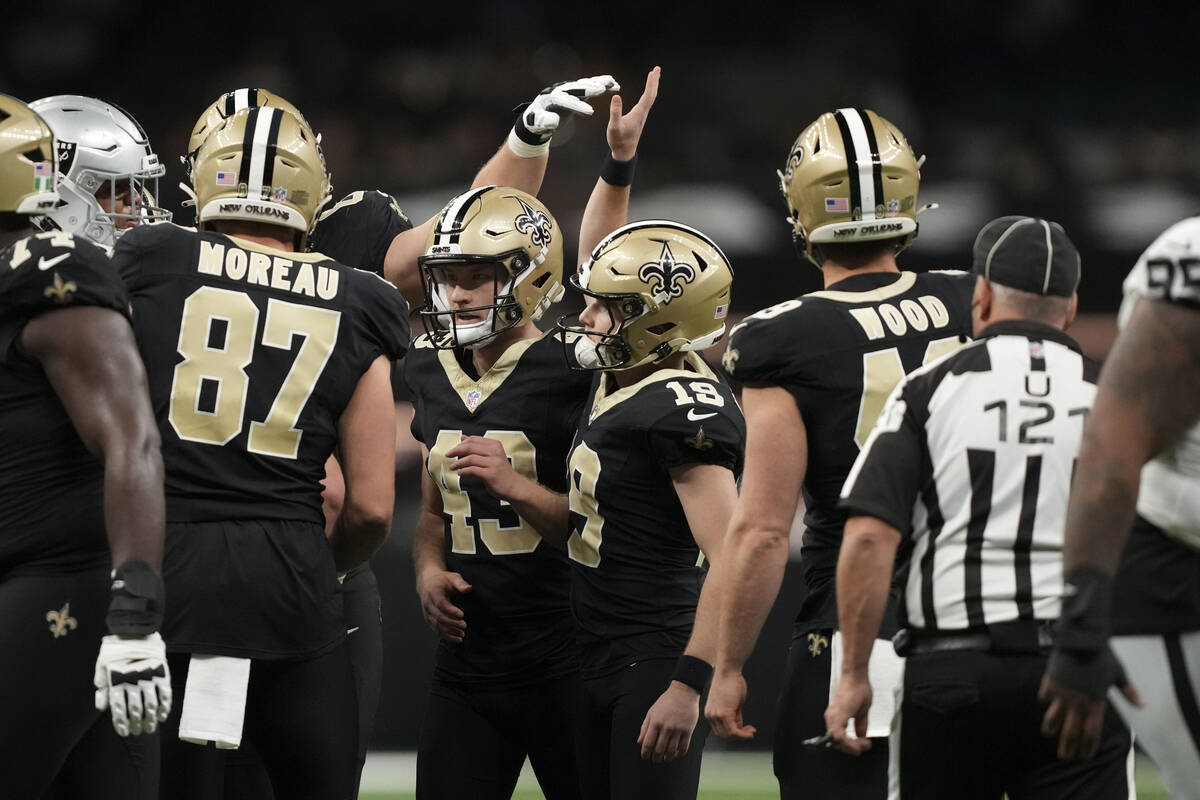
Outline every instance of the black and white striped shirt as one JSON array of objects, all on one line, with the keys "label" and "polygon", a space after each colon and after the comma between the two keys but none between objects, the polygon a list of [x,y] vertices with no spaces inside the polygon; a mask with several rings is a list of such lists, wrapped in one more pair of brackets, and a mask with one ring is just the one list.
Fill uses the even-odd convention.
[{"label": "black and white striped shirt", "polygon": [[1067,502],[1085,417],[1093,402],[1098,369],[1072,339],[1057,329],[1029,321],[1005,321],[988,326],[977,340],[945,358],[910,374],[896,389],[843,486],[841,505],[851,513],[877,517],[900,531],[907,539],[900,552],[908,555],[900,624],[922,631],[965,630],[1018,619],[1054,619],[1059,616],[1062,587],[1061,553]]}]

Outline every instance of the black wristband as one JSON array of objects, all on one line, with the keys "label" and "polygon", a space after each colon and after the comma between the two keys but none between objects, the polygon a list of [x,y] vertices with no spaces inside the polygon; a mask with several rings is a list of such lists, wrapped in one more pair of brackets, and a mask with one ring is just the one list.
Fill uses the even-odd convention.
[{"label": "black wristband", "polygon": [[705,661],[699,658],[685,654],[680,657],[671,676],[671,680],[680,682],[701,694],[706,691],[713,675],[713,667]]},{"label": "black wristband", "polygon": [[161,624],[165,607],[165,591],[162,577],[148,565],[140,561],[127,561],[113,571],[110,604],[106,620],[107,627],[111,633],[121,636],[145,636],[158,630]]},{"label": "black wristband", "polygon": [[1112,577],[1091,566],[1075,567],[1064,578],[1064,588],[1060,620],[1055,641],[1059,648],[1087,653],[1098,653],[1106,648],[1111,628],[1111,616],[1113,585]]},{"label": "black wristband", "polygon": [[631,186],[638,157],[636,153],[629,161],[618,161],[614,159],[610,150],[599,173],[602,180],[612,186],[619,187]]}]

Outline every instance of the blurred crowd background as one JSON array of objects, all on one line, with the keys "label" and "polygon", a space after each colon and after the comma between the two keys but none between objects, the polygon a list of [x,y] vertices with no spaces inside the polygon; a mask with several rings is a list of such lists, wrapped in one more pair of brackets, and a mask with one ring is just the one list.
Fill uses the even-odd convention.
[{"label": "blurred crowd background", "polygon": [[[177,158],[199,113],[224,91],[245,86],[265,87],[294,102],[321,134],[337,197],[355,189],[380,188],[396,196],[415,222],[429,217],[461,189],[506,136],[514,108],[554,81],[610,72],[621,82],[627,107],[636,101],[649,68],[663,66],[661,93],[643,136],[631,217],[671,217],[703,229],[723,245],[735,266],[734,312],[743,314],[820,286],[819,272],[794,256],[776,175],[800,129],[824,111],[847,105],[869,107],[897,124],[925,161],[920,200],[941,205],[921,218],[920,237],[900,262],[913,269],[968,267],[974,235],[986,220],[1007,213],[1039,215],[1062,222],[1084,256],[1080,311],[1110,320],[1120,300],[1120,282],[1140,251],[1168,224],[1196,212],[1200,193],[1196,42],[1200,3],[1101,4],[1079,0],[1002,0],[998,2],[688,3],[621,0],[592,4],[504,0],[476,3],[341,2],[175,4],[142,0],[61,0],[8,14],[0,67],[0,86],[26,101],[57,93],[88,94],[120,104],[142,122],[168,170],[160,194],[184,225],[193,221],[175,184],[184,177]],[[433,655],[433,638],[421,622],[411,577],[410,532],[416,517],[417,467],[410,450],[398,455],[398,502],[393,536],[374,562],[384,596],[387,672],[375,746],[413,748]],[[595,118],[569,123],[556,137],[542,197],[567,231],[567,269],[574,267],[577,223],[605,153],[606,104],[598,103]],[[786,586],[751,665],[749,718],[760,728],[758,747],[770,741],[770,714],[795,606]]]}]

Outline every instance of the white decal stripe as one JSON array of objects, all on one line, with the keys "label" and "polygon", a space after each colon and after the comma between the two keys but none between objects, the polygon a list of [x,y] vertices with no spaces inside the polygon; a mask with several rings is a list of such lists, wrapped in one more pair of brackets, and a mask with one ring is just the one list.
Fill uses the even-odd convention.
[{"label": "white decal stripe", "polygon": [[249,107],[249,89],[246,88],[235,90],[234,97],[234,111],[242,110]]},{"label": "white decal stripe", "polygon": [[262,107],[259,111],[253,133],[251,159],[247,191],[247,198],[252,199],[260,199],[266,162],[267,141],[269,136],[273,116],[281,112],[277,109]]},{"label": "white decal stripe", "polygon": [[[856,155],[857,177],[860,188],[862,220],[876,220],[875,209],[877,202],[874,190],[872,153],[866,131],[865,122],[856,108],[839,109],[850,131]],[[854,179],[855,173],[851,168],[851,179]]]}]

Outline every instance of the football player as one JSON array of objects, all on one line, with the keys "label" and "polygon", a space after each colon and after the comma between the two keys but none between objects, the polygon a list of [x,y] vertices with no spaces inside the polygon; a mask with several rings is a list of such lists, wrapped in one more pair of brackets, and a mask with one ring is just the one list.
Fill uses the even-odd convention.
[{"label": "football player", "polygon": [[[755,728],[742,724],[741,711],[746,689],[741,670],[777,594],[788,557],[788,538],[803,486],[806,508],[800,565],[805,594],[795,622],[786,683],[779,701],[773,763],[783,798],[884,798],[890,707],[877,701],[868,731],[874,742],[870,753],[857,759],[827,749],[802,747],[802,740],[825,734],[824,712],[839,666],[834,577],[845,514],[837,508],[841,486],[892,389],[906,373],[957,348],[971,332],[970,301],[974,283],[967,273],[916,273],[899,270],[895,256],[917,236],[919,163],[900,130],[873,111],[846,108],[822,115],[797,137],[780,178],[798,252],[822,270],[825,288],[753,314],[733,330],[722,364],[744,387],[742,397],[749,431],[746,471],[729,537],[720,621],[720,653],[706,712],[719,736],[750,738]],[[886,638],[876,641],[871,663],[879,666],[875,697],[884,700],[899,677],[900,665]],[[891,638],[895,624],[894,595],[880,635]]]},{"label": "football player", "polygon": [[[415,341],[404,368],[416,410],[411,431],[423,447],[422,511],[413,548],[417,587],[425,617],[440,638],[437,662],[418,750],[417,797],[435,800],[510,798],[526,755],[548,800],[580,797],[574,742],[575,706],[578,690],[578,657],[569,605],[569,571],[564,552],[567,524],[567,454],[591,380],[585,374],[568,369],[562,358],[563,340],[557,333],[542,333],[534,324],[562,293],[562,230],[540,200],[508,187],[480,187],[455,198],[435,220],[421,263],[428,298],[421,313],[429,332]],[[608,230],[624,218],[633,161],[644,123],[657,92],[659,70],[650,72],[641,100],[625,115],[619,95],[612,97],[607,135],[613,167],[605,172],[584,216],[586,227]]]},{"label": "football player", "polygon": [[572,563],[572,607],[579,629],[583,684],[576,743],[585,798],[695,798],[706,726],[693,730],[716,650],[715,627],[693,629],[698,603],[712,602],[709,591],[702,596],[704,556],[716,560],[735,501],[745,442],[745,423],[732,392],[697,353],[722,338],[730,302],[731,268],[722,251],[705,235],[679,223],[655,220],[624,225],[601,240],[570,281],[587,299],[576,326],[558,321],[564,336],[578,335],[569,356],[584,369],[599,370],[571,451],[569,470],[570,535],[567,551]]},{"label": "football player", "polygon": [[124,230],[141,223],[169,221],[172,213],[155,205],[159,179],[165,171],[140,124],[122,108],[95,98],[73,95],[57,95],[35,101],[29,105],[48,123],[55,135],[59,175],[57,185],[60,201],[34,222],[44,230],[63,230],[84,236],[103,247],[111,248]]},{"label": "football player", "polygon": [[[1125,299],[1118,319],[1123,327],[1103,367],[1094,406],[1086,421],[1065,531],[1065,597],[1058,639],[1043,684],[1043,699],[1049,703],[1042,730],[1058,738],[1061,757],[1090,757],[1098,747],[1107,693],[1132,729],[1137,741],[1157,764],[1171,797],[1200,799],[1200,421],[1200,293],[1195,254],[1200,244],[1200,218],[1192,217],[1169,227],[1142,255],[1124,283]],[[1108,650],[1110,644],[1140,695],[1141,706],[1109,687],[1121,674]]]},{"label": "football player", "polygon": [[[315,138],[304,123],[281,109],[262,106],[233,113],[204,139],[190,170],[200,230],[171,225],[139,226],[120,237],[113,258],[131,293],[135,328],[163,438],[167,503],[165,578],[173,599],[165,624],[181,712],[168,720],[164,797],[203,797],[222,790],[224,748],[237,747],[244,736],[261,756],[278,797],[342,798],[352,796],[357,774],[358,712],[337,576],[365,561],[388,534],[393,500],[394,418],[389,365],[407,349],[407,308],[398,291],[377,277],[304,250],[317,211],[328,199],[328,174]],[[326,543],[320,481],[335,443],[346,482],[344,506]]]},{"label": "football player", "polygon": [[[393,197],[379,191],[354,191],[336,203],[323,208],[308,239],[308,250],[328,256],[340,263],[383,275],[386,255],[393,239],[413,226]],[[375,717],[382,680],[382,640],[381,605],[377,582],[368,562],[349,571],[341,583],[349,654],[355,678],[359,707],[358,774],[360,778]],[[264,89],[245,88],[225,93],[200,116],[189,138],[188,154],[180,158],[189,177],[197,152],[207,135],[238,110],[262,106],[286,110],[312,131],[305,117],[289,101]],[[269,800],[272,788],[259,757],[250,745],[227,757],[225,791],[228,799]],[[335,456],[329,457],[323,482],[323,510],[327,535],[331,534],[344,498],[344,480]],[[314,138],[319,144],[320,136],[313,133]],[[182,185],[190,195],[192,188]]]},{"label": "football player", "polygon": [[154,797],[158,786],[158,736],[117,737],[154,733],[171,709],[171,695],[162,636],[163,466],[143,369],[128,320],[128,299],[103,250],[64,231],[37,233],[30,216],[48,213],[60,202],[52,130],[26,104],[0,94],[0,365],[0,509],[6,524],[0,543],[0,616],[4,618],[5,646],[0,651],[0,767],[6,795],[14,797]]}]

